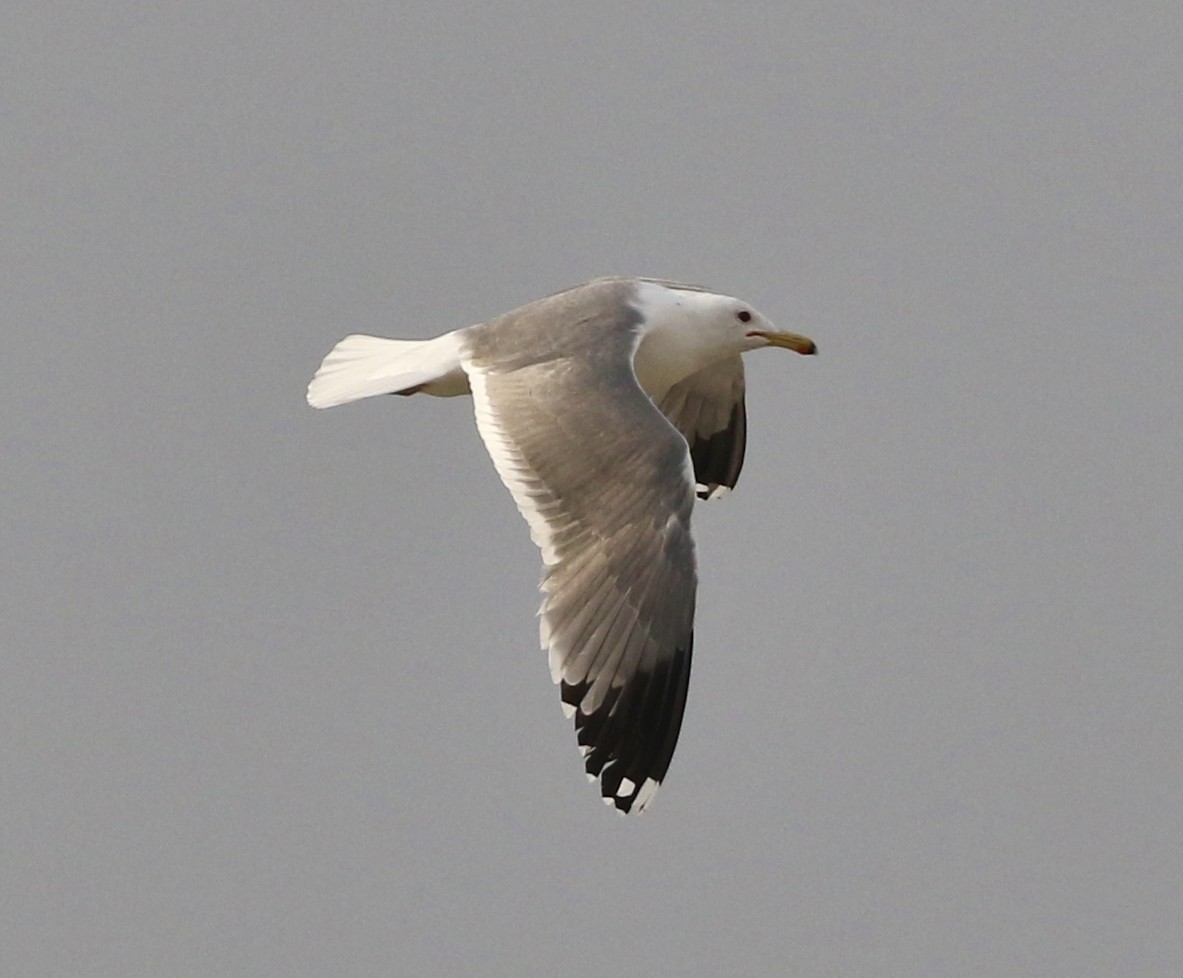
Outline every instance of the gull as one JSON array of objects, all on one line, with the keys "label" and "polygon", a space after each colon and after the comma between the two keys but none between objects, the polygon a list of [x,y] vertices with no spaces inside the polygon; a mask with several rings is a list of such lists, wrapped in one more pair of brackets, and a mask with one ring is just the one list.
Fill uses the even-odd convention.
[{"label": "gull", "polygon": [[623,814],[646,809],[666,775],[681,727],[689,680],[697,575],[690,521],[695,499],[718,499],[735,486],[744,460],[746,421],[742,353],[774,346],[809,355],[817,351],[812,339],[775,329],[750,303],[696,286],[638,277],[606,277],[551,295],[490,320],[422,341],[350,335],[332,348],[309,385],[307,401],[324,409],[379,394],[472,395],[478,431],[499,475],[526,521],[543,560],[540,638],[567,717],[573,720],[587,775],[599,784],[603,800]]}]

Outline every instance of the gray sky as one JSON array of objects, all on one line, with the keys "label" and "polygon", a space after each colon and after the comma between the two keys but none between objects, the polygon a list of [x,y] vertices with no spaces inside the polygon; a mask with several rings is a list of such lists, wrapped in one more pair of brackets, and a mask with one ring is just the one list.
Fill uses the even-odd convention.
[{"label": "gray sky", "polygon": [[[6,324],[0,586],[0,945],[7,969],[23,976],[267,976],[606,973],[877,976],[1177,976],[1183,969],[1183,801],[1179,741],[1183,693],[1183,273],[1183,18],[1177,4],[865,4],[35,3],[16,0],[0,11],[2,292]],[[678,277],[737,295],[821,345],[816,362],[770,352],[749,356],[749,459],[737,493],[696,513],[701,575],[695,668],[679,752],[651,813],[618,819],[587,783],[536,640],[538,556],[476,437],[468,400],[380,399],[321,413],[304,405],[304,387],[323,354],[347,331],[428,337],[605,272]]]}]

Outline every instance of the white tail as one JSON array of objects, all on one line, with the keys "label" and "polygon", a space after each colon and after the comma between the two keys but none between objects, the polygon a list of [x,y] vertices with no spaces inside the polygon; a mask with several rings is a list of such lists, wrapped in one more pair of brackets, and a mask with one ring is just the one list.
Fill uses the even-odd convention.
[{"label": "white tail", "polygon": [[469,392],[467,377],[460,364],[461,341],[455,332],[428,340],[399,340],[356,334],[345,337],[327,355],[308,387],[307,400],[315,408],[326,408],[380,394],[421,391],[439,396],[453,396]]}]

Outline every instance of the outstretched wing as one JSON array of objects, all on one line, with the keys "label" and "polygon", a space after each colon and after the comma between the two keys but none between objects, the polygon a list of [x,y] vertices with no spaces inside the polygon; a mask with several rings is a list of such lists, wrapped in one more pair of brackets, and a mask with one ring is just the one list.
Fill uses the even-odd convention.
[{"label": "outstretched wing", "polygon": [[736,355],[693,374],[672,387],[658,403],[658,407],[688,442],[694,469],[697,492],[700,498],[719,498],[736,485],[743,464],[746,438],[746,417],[744,395],[744,372],[741,357]]},{"label": "outstretched wing", "polygon": [[545,563],[540,633],[566,712],[573,717],[588,776],[599,779],[604,800],[624,812],[643,810],[667,772],[680,729],[689,680],[696,581],[694,545],[689,530],[695,491],[687,445],[640,388],[631,368],[642,323],[631,303],[632,284],[612,280],[563,293],[466,332],[471,354],[463,361],[472,388],[479,431],[499,473],[529,525]]}]

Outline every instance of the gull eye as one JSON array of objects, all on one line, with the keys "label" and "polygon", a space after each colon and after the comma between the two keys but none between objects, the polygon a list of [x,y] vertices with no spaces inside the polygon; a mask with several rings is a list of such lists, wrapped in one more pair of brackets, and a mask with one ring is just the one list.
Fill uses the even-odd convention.
[{"label": "gull eye", "polygon": [[741,310],[736,313],[736,318],[743,323],[747,323],[751,321],[752,315],[750,311],[746,310]]}]

